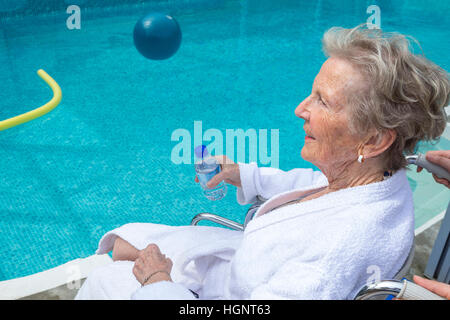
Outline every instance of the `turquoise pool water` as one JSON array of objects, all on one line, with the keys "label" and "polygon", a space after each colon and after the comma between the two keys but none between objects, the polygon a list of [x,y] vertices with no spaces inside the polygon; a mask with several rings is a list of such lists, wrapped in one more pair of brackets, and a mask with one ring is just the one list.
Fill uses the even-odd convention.
[{"label": "turquoise pool water", "polygon": [[[51,268],[76,258],[92,255],[100,238],[105,232],[128,222],[150,222],[185,226],[199,212],[214,212],[242,222],[247,208],[236,204],[234,187],[230,186],[226,197],[218,202],[211,202],[204,197],[194,179],[194,165],[172,163],[170,154],[177,143],[170,139],[176,129],[186,129],[194,136],[194,121],[202,121],[203,130],[216,129],[225,135],[226,129],[279,129],[279,167],[285,171],[295,167],[314,167],[299,157],[304,137],[301,120],[294,116],[294,109],[309,93],[313,79],[325,59],[321,51],[321,34],[331,26],[352,27],[367,20],[366,8],[372,4],[380,5],[382,29],[411,34],[420,41],[426,56],[446,69],[450,70],[448,1],[423,2],[418,0],[393,4],[389,1],[251,1],[181,1],[127,1],[127,5],[103,8],[94,1],[78,1],[81,8],[81,30],[66,29],[66,6],[54,1],[40,9],[38,1],[31,1],[32,11],[24,0],[12,8],[0,7],[0,102],[0,119],[5,119],[39,106],[51,99],[51,92],[35,72],[41,68],[50,74],[62,88],[63,100],[55,110],[42,118],[0,133],[0,261],[0,281],[23,276]],[[183,33],[182,44],[177,54],[168,61],[152,61],[144,59],[133,46],[132,31],[136,21],[150,10],[164,11],[177,18]],[[416,227],[421,225],[444,209],[450,194],[432,182],[429,173],[411,174],[410,181],[414,190],[417,211]],[[434,149],[449,149],[448,141],[442,141]]]}]

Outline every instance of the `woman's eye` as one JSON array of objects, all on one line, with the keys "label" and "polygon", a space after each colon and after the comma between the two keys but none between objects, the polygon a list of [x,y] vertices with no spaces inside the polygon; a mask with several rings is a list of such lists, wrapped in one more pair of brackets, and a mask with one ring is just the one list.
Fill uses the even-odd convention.
[{"label": "woman's eye", "polygon": [[323,100],[322,100],[320,96],[319,95],[319,99],[318,97],[320,103],[324,105],[326,105]]}]

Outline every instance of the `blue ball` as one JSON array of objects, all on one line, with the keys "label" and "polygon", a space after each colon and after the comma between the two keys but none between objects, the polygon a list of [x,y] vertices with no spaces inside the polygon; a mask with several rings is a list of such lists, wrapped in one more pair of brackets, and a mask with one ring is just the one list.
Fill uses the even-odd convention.
[{"label": "blue ball", "polygon": [[149,13],[140,19],[135,25],[133,34],[134,44],[138,51],[145,57],[149,59],[160,60],[167,59],[176,53],[181,43],[182,35],[178,22],[173,17],[160,13]]}]

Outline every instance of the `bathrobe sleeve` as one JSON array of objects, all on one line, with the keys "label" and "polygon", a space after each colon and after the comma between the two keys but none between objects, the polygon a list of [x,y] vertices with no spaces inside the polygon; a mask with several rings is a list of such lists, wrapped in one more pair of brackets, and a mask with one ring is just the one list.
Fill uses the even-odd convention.
[{"label": "bathrobe sleeve", "polygon": [[237,189],[237,200],[239,204],[243,205],[256,202],[256,196],[259,195],[266,199],[270,198],[277,194],[287,191],[305,187],[313,186],[319,184],[326,184],[328,179],[319,171],[315,171],[309,168],[301,169],[293,169],[289,171],[284,171],[275,168],[267,167],[258,168],[256,163],[245,164],[243,163],[238,163],[239,165],[241,182],[242,187]]},{"label": "bathrobe sleeve", "polygon": [[145,286],[140,288],[132,294],[131,299],[134,300],[196,300],[193,294],[191,291],[180,284],[169,281],[160,281]]}]

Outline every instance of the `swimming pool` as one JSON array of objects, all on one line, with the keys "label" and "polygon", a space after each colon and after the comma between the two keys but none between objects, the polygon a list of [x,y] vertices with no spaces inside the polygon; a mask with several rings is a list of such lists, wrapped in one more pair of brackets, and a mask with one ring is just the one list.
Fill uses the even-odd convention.
[{"label": "swimming pool", "polygon": [[[5,1],[0,3],[0,41],[1,120],[22,113],[49,101],[51,93],[34,72],[42,67],[61,85],[63,100],[56,109],[44,117],[0,133],[0,149],[3,155],[0,168],[0,280],[15,278],[48,269],[76,258],[92,255],[100,238],[106,231],[129,222],[150,222],[184,226],[199,212],[214,212],[242,222],[246,208],[236,204],[234,187],[229,187],[227,196],[219,202],[211,202],[204,197],[194,179],[193,164],[174,164],[170,155],[177,142],[171,140],[174,130],[185,129],[194,135],[195,121],[201,121],[203,132],[212,128],[224,133],[228,129],[279,130],[279,167],[285,171],[295,167],[314,167],[299,157],[303,139],[302,123],[294,114],[294,109],[309,93],[313,79],[325,59],[321,51],[320,35],[331,26],[352,27],[367,20],[366,8],[373,3],[380,6],[383,29],[411,34],[419,40],[426,55],[445,69],[450,70],[450,58],[442,53],[450,50],[448,42],[450,23],[447,17],[449,6],[445,0],[425,4],[417,0],[394,5],[389,1],[270,1],[266,0],[248,1],[111,1],[108,8],[102,8],[99,1],[69,1],[81,7],[81,30],[69,30],[66,26],[67,13],[61,1],[40,2],[23,0],[8,8]],[[132,31],[137,20],[150,10],[164,11],[174,16],[182,27],[183,39],[179,52],[169,60],[153,61],[144,59],[133,46]],[[422,225],[446,208],[449,192],[433,182],[429,174],[409,172],[409,178],[415,193],[416,228]],[[449,140],[442,140],[434,149],[450,149]]]}]

